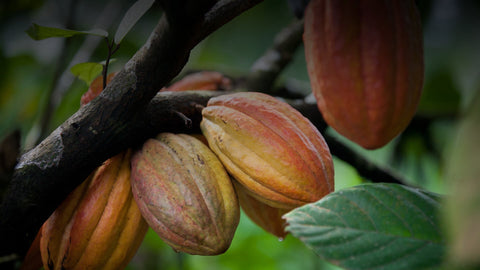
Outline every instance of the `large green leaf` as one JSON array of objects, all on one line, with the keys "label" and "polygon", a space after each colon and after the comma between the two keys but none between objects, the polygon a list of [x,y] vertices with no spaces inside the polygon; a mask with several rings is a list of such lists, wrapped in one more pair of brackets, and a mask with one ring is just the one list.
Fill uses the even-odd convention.
[{"label": "large green leaf", "polygon": [[126,13],[122,19],[117,30],[115,34],[114,39],[115,44],[119,44],[125,36],[143,15],[148,11],[155,1],[153,0],[139,0],[133,4]]},{"label": "large green leaf", "polygon": [[287,230],[316,252],[319,257],[332,263],[348,269],[428,269],[441,265],[444,252],[444,239],[439,227],[438,212],[440,196],[431,193],[397,184],[364,184],[329,194],[318,202],[306,205],[290,212],[284,216],[288,223]]},{"label": "large green leaf", "polygon": [[88,85],[90,85],[93,80],[98,76],[100,75],[103,69],[103,68],[102,64],[98,63],[90,62],[86,62],[84,63],[80,63],[75,65],[70,69],[71,73],[77,77],[82,80]]}]

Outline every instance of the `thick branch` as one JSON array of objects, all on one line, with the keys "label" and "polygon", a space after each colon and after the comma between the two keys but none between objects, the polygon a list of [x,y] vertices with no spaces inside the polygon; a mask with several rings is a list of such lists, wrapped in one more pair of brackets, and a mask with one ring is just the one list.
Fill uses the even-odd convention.
[{"label": "thick branch", "polygon": [[245,81],[245,88],[260,91],[270,91],[277,77],[291,61],[296,50],[302,44],[303,26],[303,20],[296,21],[278,33],[271,48],[266,51],[263,56],[256,61],[252,67],[250,72]]},{"label": "thick branch", "polygon": [[[142,122],[148,126],[148,121],[142,118],[146,112],[147,106],[158,90],[176,76],[186,63],[191,49],[201,40],[222,25],[260,1],[239,1],[220,1],[204,15],[190,16],[180,25],[172,25],[164,16],[159,22],[146,44],[140,49],[117,75],[100,96],[82,108],[65,122],[36,147],[23,155],[17,167],[9,189],[0,208],[0,257],[15,254],[23,256],[40,227],[57,206],[91,171],[105,160],[124,149],[142,141],[149,133],[141,134],[139,130]],[[169,101],[163,104],[166,108],[173,107],[188,117],[188,113],[180,108],[189,103]],[[165,122],[157,123],[161,127],[169,127],[179,119],[169,114],[163,115]],[[197,11],[208,9],[203,1],[199,1]]]}]

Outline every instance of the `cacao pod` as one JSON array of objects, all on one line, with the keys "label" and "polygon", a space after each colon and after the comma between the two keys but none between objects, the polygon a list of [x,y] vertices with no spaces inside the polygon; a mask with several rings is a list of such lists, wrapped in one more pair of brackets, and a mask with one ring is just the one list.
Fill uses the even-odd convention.
[{"label": "cacao pod", "polygon": [[146,233],[148,226],[141,214],[138,207],[133,198],[130,183],[130,163],[131,151],[127,151],[111,158],[93,172],[80,186],[75,189],[55,211],[44,224],[40,244],[42,258],[45,269],[121,269],[125,267],[136,252]]},{"label": "cacao pod", "polygon": [[231,86],[231,80],[222,74],[218,72],[212,71],[202,71],[186,75],[185,77],[166,88],[163,88],[159,91],[172,91],[176,92],[180,91],[197,90],[228,90]]},{"label": "cacao pod", "polygon": [[224,95],[210,99],[207,105],[202,111],[203,118],[201,124],[201,129],[208,142],[211,149],[215,152],[231,175],[253,196],[264,203],[276,208],[291,209],[320,199],[334,189],[334,176],[332,159],[328,147],[319,131],[313,125],[310,121],[288,104],[265,94],[252,92]]},{"label": "cacao pod", "polygon": [[22,263],[20,267],[20,270],[36,270],[40,269],[43,265],[40,249],[40,241],[42,233],[42,228],[40,228],[34,240],[28,250],[23,262]]},{"label": "cacao pod", "polygon": [[225,252],[230,245],[239,221],[239,207],[237,197],[230,179],[222,164],[206,145],[192,136],[181,134],[161,133],[154,139],[147,140],[140,151],[136,152],[132,158],[132,189],[136,200],[143,215],[150,226],[160,237],[175,250],[191,254],[204,255],[215,255]]},{"label": "cacao pod", "polygon": [[284,239],[287,234],[285,230],[286,222],[282,217],[285,214],[290,210],[275,208],[270,206],[264,203],[249,195],[248,193],[242,185],[236,182],[234,182],[235,189],[238,196],[239,202],[241,207],[245,213],[253,222],[266,231],[274,235],[280,239]]},{"label": "cacao pod", "polygon": [[[100,94],[103,90],[103,76],[98,76],[93,80],[88,89],[87,92],[84,93],[81,98],[81,106],[84,106]],[[114,73],[110,73],[107,77],[107,84],[113,79],[116,74],[116,72],[112,72]]]},{"label": "cacao pod", "polygon": [[398,0],[386,1],[380,0],[366,1],[312,0],[307,7],[305,15],[304,43],[307,67],[312,89],[319,108],[326,122],[342,135],[365,148],[370,149],[378,148],[389,142],[406,128],[416,111],[422,89],[424,72],[421,21],[413,0]]}]

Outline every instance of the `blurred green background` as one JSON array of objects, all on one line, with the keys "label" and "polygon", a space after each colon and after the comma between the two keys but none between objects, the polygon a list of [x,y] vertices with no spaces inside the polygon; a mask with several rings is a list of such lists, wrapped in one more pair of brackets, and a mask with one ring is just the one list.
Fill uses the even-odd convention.
[{"label": "blurred green background", "polygon": [[[75,64],[88,61],[99,62],[105,60],[107,53],[106,43],[101,38],[80,36],[67,39],[56,38],[39,41],[31,40],[24,31],[33,23],[47,26],[85,30],[99,27],[107,30],[112,37],[120,20],[134,0],[105,1],[93,0],[68,1],[52,0],[22,0],[18,1],[4,0],[0,6],[0,139],[17,128],[21,130],[23,151],[31,148],[78,109],[80,97],[87,89],[87,85],[69,73],[69,67]],[[451,139],[456,131],[458,120],[480,88],[480,1],[471,0],[455,1],[442,0],[434,1],[421,1],[416,1],[421,11],[424,30],[425,67],[425,86],[416,121],[404,133],[382,149],[369,151],[360,148],[344,139],[332,130],[328,131],[376,163],[390,167],[418,185],[435,192],[446,193],[447,189],[443,180],[445,161],[448,156]],[[243,214],[231,247],[225,254],[213,257],[192,256],[176,253],[159,239],[151,229],[138,252],[128,269],[337,269],[321,261],[298,240],[290,236],[281,242],[255,225]],[[286,1],[267,0],[233,20],[199,44],[192,52],[190,59],[183,72],[203,69],[220,71],[230,76],[245,75],[255,61],[271,45],[276,33],[296,19]],[[123,41],[109,70],[119,70],[145,41],[162,14],[158,6],[154,6],[133,28]],[[295,58],[282,74],[276,83],[293,85],[306,94],[310,92],[303,51],[301,46],[295,54]],[[335,158],[336,190],[363,182],[354,169]]]}]

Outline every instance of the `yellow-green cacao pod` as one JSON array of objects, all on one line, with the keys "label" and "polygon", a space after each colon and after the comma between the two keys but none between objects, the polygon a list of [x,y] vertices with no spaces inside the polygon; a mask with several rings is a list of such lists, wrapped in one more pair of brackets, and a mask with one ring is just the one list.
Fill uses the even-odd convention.
[{"label": "yellow-green cacao pod", "polygon": [[288,233],[285,231],[286,221],[281,217],[285,214],[290,210],[275,208],[270,206],[258,200],[249,194],[241,184],[234,182],[235,188],[239,199],[240,205],[246,215],[256,224],[264,230],[269,233],[283,240]]},{"label": "yellow-green cacao pod", "polygon": [[138,207],[133,198],[130,182],[130,163],[131,151],[127,151],[111,158],[93,172],[80,186],[76,188],[56,210],[43,225],[40,246],[42,258],[45,269],[124,269],[136,252],[143,239],[148,228],[147,224],[143,218]]},{"label": "yellow-green cacao pod", "polygon": [[210,147],[218,156],[230,174],[255,198],[275,208],[290,209],[318,200],[334,190],[334,175],[332,159],[328,147],[320,133],[309,120],[288,104],[265,94],[253,92],[244,92],[224,95],[210,99],[207,105],[202,111],[203,118],[201,124],[201,131],[207,139]]},{"label": "yellow-green cacao pod", "polygon": [[224,168],[213,152],[201,141],[189,135],[181,134],[161,133],[154,139],[147,140],[142,147],[132,158],[132,187],[135,198],[143,215],[150,226],[160,237],[176,251],[200,255],[216,255],[225,252],[230,245],[239,221],[239,206],[237,197],[230,179]]},{"label": "yellow-green cacao pod", "polygon": [[304,39],[306,61],[312,89],[319,108],[326,122],[342,135],[365,148],[374,149],[383,146],[399,134],[407,127],[416,111],[423,85],[424,68],[421,21],[414,0],[363,0],[357,1],[335,0],[311,0],[306,9]]}]

